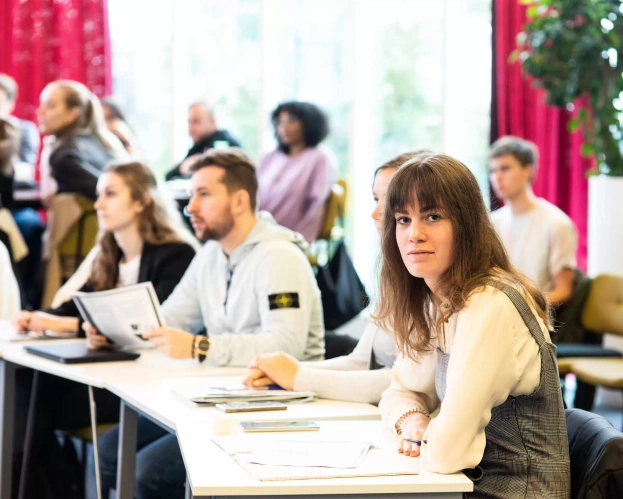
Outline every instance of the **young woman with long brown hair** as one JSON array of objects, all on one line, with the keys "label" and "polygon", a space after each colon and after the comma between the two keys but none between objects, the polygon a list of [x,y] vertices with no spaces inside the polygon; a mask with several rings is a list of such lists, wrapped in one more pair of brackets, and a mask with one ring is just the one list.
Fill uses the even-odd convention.
[{"label": "young woman with long brown hair", "polygon": [[[112,164],[102,175],[98,183],[98,197],[95,204],[100,228],[99,253],[94,261],[90,276],[82,291],[99,291],[132,284],[151,281],[161,302],[166,299],[180,280],[194,256],[198,244],[191,234],[185,230],[182,221],[173,219],[178,213],[165,204],[157,190],[157,182],[151,170],[140,162]],[[22,312],[18,322],[18,329],[22,331],[43,331],[48,330],[71,333],[82,333],[79,311],[71,299],[58,307],[41,312]]]},{"label": "young woman with long brown hair", "polygon": [[[382,329],[393,331],[402,354],[393,369],[391,387],[384,393],[380,405],[384,420],[398,432],[399,451],[411,456],[422,456],[424,469],[445,474],[465,470],[474,480],[474,497],[502,498],[525,497],[569,498],[570,474],[566,425],[555,354],[548,332],[548,305],[540,290],[513,268],[491,222],[475,177],[464,164],[444,154],[415,157],[394,175],[387,194],[382,243],[383,258],[380,283],[379,305],[375,318]],[[430,414],[439,409],[439,414],[431,421]]]},{"label": "young woman with long brown hair", "polygon": [[[173,206],[169,208],[159,196],[155,177],[148,167],[138,162],[111,165],[98,180],[96,208],[100,227],[99,252],[94,261],[90,276],[82,291],[99,291],[132,284],[151,281],[161,302],[167,298],[181,279],[194,256],[198,244],[191,234],[183,229],[184,225]],[[63,454],[54,435],[54,429],[71,430],[89,425],[89,409],[87,391],[77,383],[43,373],[39,373],[32,455],[40,475],[45,477],[45,488],[53,490],[53,497],[70,497],[69,485],[75,482],[70,468],[64,465]],[[51,330],[59,332],[82,333],[80,315],[74,303],[70,299],[58,308],[40,312],[22,312],[17,321],[20,331],[42,331]],[[95,390],[99,423],[114,423],[118,421],[119,398],[104,390]],[[20,420],[26,419],[31,382],[27,372],[17,379],[17,413]],[[28,484],[30,497],[44,496],[39,483]],[[89,338],[89,342],[104,345],[108,340],[99,334]]]}]

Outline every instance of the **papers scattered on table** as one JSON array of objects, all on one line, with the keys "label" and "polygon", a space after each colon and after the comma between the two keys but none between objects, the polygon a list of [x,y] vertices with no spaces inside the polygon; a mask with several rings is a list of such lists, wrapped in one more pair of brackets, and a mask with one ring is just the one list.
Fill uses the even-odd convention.
[{"label": "papers scattered on table", "polygon": [[308,402],[314,400],[315,394],[312,392],[297,392],[278,389],[250,389],[238,383],[231,386],[224,386],[216,387],[206,386],[206,380],[201,380],[198,382],[192,382],[182,385],[174,385],[171,389],[176,393],[186,399],[198,404],[210,404],[240,402],[252,402],[275,401],[287,402],[291,403],[296,402]]},{"label": "papers scattered on table", "polygon": [[341,468],[356,468],[361,463],[371,446],[369,442],[347,442],[286,440],[274,442],[269,446],[255,446],[249,453],[241,453],[236,456],[240,459],[255,464],[281,466],[312,467]]},{"label": "papers scattered on table", "polygon": [[234,458],[238,464],[255,478],[261,481],[300,480],[307,479],[376,476],[411,475],[419,473],[419,459],[408,457],[398,453],[395,448],[380,449],[374,446],[370,442],[352,441],[300,440],[254,437],[226,437],[213,437],[215,443]]},{"label": "papers scattered on table", "polygon": [[164,325],[158,299],[151,281],[105,291],[84,293],[79,291],[73,295],[73,299],[77,306],[84,320],[92,324],[95,328],[118,346],[128,348],[148,348],[152,346],[151,342],[142,339],[142,335],[157,327]]}]

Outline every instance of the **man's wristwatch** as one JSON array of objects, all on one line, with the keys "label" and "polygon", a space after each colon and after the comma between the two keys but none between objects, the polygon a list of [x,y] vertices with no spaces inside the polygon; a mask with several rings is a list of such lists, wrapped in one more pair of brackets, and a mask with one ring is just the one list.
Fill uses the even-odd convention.
[{"label": "man's wristwatch", "polygon": [[210,346],[210,341],[208,337],[202,336],[198,336],[195,340],[195,350],[196,356],[200,363],[204,361],[208,353]]}]

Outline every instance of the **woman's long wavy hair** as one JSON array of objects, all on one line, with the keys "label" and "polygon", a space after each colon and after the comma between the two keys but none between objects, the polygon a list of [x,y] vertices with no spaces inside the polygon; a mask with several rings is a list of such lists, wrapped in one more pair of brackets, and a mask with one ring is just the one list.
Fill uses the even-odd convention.
[{"label": "woman's long wavy hair", "polygon": [[[119,176],[130,189],[132,200],[141,203],[144,209],[139,215],[138,225],[140,234],[144,242],[154,245],[160,245],[178,242],[185,242],[198,249],[198,243],[186,228],[178,211],[160,196],[155,176],[147,166],[139,162],[127,162],[109,165],[104,173],[111,173]],[[117,286],[118,278],[118,266],[122,253],[113,233],[109,231],[100,231],[98,242],[100,250],[94,262],[88,282],[95,291],[111,289]]]},{"label": "woman's long wavy hair", "polygon": [[[401,167],[392,179],[387,193],[383,226],[379,303],[373,319],[385,330],[394,332],[398,346],[404,354],[414,357],[431,349],[431,339],[436,337],[449,317],[462,309],[471,294],[487,285],[492,279],[499,279],[517,288],[536,304],[537,314],[549,325],[549,310],[546,298],[530,281],[512,266],[502,243],[493,226],[476,178],[463,163],[447,155],[425,154],[417,156]],[[439,310],[439,302],[423,279],[410,274],[404,264],[396,239],[396,214],[405,212],[406,208],[414,205],[417,200],[417,205],[439,209],[451,220],[453,231],[454,257],[450,268],[440,277],[436,293],[451,305],[444,313]]]},{"label": "woman's long wavy hair", "polygon": [[48,84],[43,92],[59,89],[63,92],[67,109],[78,109],[79,115],[75,122],[56,134],[56,143],[58,144],[75,135],[94,135],[104,147],[119,158],[126,157],[125,150],[119,140],[108,130],[99,98],[84,85],[78,82],[70,80],[58,80]]}]

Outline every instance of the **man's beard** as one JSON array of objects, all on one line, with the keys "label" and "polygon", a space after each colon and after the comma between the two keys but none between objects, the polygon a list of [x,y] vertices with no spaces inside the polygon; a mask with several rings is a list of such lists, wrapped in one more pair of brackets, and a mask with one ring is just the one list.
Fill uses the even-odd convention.
[{"label": "man's beard", "polygon": [[223,220],[216,226],[212,227],[205,227],[199,231],[196,231],[196,235],[199,240],[203,242],[206,242],[211,240],[220,241],[230,233],[234,225],[234,218],[228,211],[224,216]]}]

